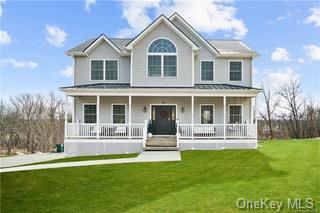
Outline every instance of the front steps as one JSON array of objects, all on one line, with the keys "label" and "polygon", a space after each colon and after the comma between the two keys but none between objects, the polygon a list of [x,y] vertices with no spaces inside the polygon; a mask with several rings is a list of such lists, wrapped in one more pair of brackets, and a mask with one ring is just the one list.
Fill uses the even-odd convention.
[{"label": "front steps", "polygon": [[146,151],[176,151],[178,150],[176,137],[168,136],[155,136],[157,137],[148,138],[146,142],[146,147],[143,149]]}]

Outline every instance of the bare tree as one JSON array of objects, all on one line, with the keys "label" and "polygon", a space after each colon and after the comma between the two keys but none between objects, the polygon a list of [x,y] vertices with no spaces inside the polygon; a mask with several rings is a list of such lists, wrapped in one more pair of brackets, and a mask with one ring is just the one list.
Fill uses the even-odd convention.
[{"label": "bare tree", "polygon": [[286,85],[280,89],[279,89],[277,93],[281,98],[280,106],[284,111],[280,113],[280,118],[284,121],[288,128],[290,133],[291,137],[296,138],[300,138],[301,136],[301,121],[303,117],[303,113],[302,107],[303,109],[303,103],[301,95],[302,91],[301,86],[297,81],[291,81]]},{"label": "bare tree", "polygon": [[262,85],[263,91],[262,89],[263,97],[263,102],[265,106],[264,109],[259,109],[259,113],[261,117],[264,121],[268,127],[268,129],[270,134],[270,138],[273,139],[274,138],[273,125],[272,126],[273,123],[275,112],[279,105],[279,98],[276,97],[271,88],[267,89],[263,86]]}]

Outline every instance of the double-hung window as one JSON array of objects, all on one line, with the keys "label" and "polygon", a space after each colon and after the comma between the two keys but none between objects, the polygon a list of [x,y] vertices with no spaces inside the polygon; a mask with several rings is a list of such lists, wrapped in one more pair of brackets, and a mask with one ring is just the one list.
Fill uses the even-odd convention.
[{"label": "double-hung window", "polygon": [[119,67],[118,60],[91,60],[91,80],[118,80],[118,71]]},{"label": "double-hung window", "polygon": [[126,109],[125,110],[126,105],[124,104],[115,104],[113,105],[112,106],[112,117],[113,123],[125,123]]},{"label": "double-hung window", "polygon": [[229,80],[232,81],[242,81],[242,71],[243,73],[242,66],[242,61],[229,61]]},{"label": "double-hung window", "polygon": [[213,114],[214,106],[212,105],[200,105],[201,119],[201,124],[213,124]]},{"label": "double-hung window", "polygon": [[151,43],[148,49],[148,53],[147,72],[148,77],[176,77],[177,75],[177,53],[175,45],[170,41],[166,39],[157,39]]},{"label": "double-hung window", "polygon": [[242,123],[242,106],[240,105],[230,105],[229,108],[229,117],[230,123]]},{"label": "double-hung window", "polygon": [[96,113],[97,113],[96,110],[96,104],[84,104],[84,123],[96,123],[97,116]]},{"label": "double-hung window", "polygon": [[201,70],[201,81],[213,81],[214,64],[214,62],[212,61],[201,61],[201,66],[200,64]]}]

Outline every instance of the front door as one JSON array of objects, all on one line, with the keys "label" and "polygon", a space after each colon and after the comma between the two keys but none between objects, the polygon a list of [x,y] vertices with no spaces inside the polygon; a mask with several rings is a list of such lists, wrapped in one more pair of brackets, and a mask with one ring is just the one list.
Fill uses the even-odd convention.
[{"label": "front door", "polygon": [[156,135],[174,135],[176,132],[175,128],[176,112],[175,106],[152,106],[152,123],[155,136]]}]

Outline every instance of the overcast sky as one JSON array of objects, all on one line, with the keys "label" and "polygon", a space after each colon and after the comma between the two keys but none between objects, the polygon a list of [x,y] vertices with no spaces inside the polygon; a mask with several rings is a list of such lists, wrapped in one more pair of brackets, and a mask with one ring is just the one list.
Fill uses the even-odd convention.
[{"label": "overcast sky", "polygon": [[133,37],[140,32],[162,13],[169,16],[176,11],[206,38],[223,39],[241,39],[250,47],[257,51],[262,55],[254,61],[254,81],[256,86],[260,86],[262,81],[275,87],[279,87],[291,79],[299,80],[302,84],[305,94],[320,99],[320,3],[309,1],[267,1],[263,2],[222,0],[210,1],[185,2],[179,1],[138,1],[134,2],[122,1],[101,1],[97,0],[75,1],[9,1],[0,0],[1,29],[0,34],[1,56],[1,94],[5,101],[8,97],[26,92],[40,92],[57,91],[60,86],[72,85],[72,59],[64,54],[65,51],[88,39],[99,36],[102,32],[109,37]]}]

